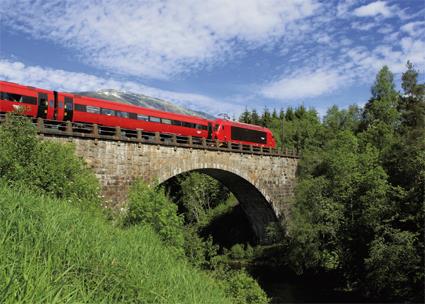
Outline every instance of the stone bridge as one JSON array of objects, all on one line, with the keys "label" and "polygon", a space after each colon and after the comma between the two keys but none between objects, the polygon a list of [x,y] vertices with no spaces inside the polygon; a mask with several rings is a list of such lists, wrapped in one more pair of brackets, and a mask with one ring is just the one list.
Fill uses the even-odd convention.
[{"label": "stone bridge", "polygon": [[70,137],[48,137],[51,139],[66,142],[73,142],[76,148],[76,153],[83,158],[94,171],[101,183],[104,197],[115,205],[122,206],[126,199],[126,194],[129,187],[135,179],[141,178],[151,183],[162,183],[182,173],[194,171],[206,174],[218,180],[228,188],[236,197],[250,222],[258,240],[264,240],[267,225],[280,219],[284,222],[288,214],[288,202],[293,195],[293,191],[298,160],[295,156],[272,156],[211,150],[126,142]]}]

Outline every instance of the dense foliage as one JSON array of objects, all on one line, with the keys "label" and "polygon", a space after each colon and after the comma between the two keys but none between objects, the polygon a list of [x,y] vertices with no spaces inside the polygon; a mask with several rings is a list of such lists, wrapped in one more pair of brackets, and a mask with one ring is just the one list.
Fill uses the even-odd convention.
[{"label": "dense foliage", "polygon": [[177,206],[171,203],[162,189],[157,190],[148,186],[142,181],[136,181],[130,190],[128,200],[128,209],[123,220],[124,225],[128,226],[140,224],[149,225],[157,232],[164,242],[172,246],[182,253],[184,241],[183,222],[183,218],[177,214]]},{"label": "dense foliage", "polygon": [[21,184],[34,190],[59,197],[77,201],[87,201],[99,203],[99,184],[95,176],[84,164],[82,159],[75,157],[74,152],[74,147],[70,144],[62,144],[51,141],[39,141],[36,135],[36,130],[28,119],[22,116],[15,114],[8,114],[6,122],[0,127],[0,179],[5,181],[10,185],[14,185]]},{"label": "dense foliage", "polygon": [[[353,106],[342,110],[334,105],[320,121],[316,110],[302,107],[270,114],[266,109],[261,117],[257,113],[246,111],[241,117],[241,121],[261,124],[271,128],[283,147],[302,149],[303,155],[300,165],[300,176],[292,211],[292,220],[289,226],[290,242],[288,257],[290,265],[300,272],[306,269],[322,269],[338,271],[345,279],[347,289],[355,288],[372,298],[395,300],[424,300],[424,213],[425,163],[425,85],[417,82],[418,73],[409,61],[406,72],[402,76],[402,93],[396,92],[391,71],[386,66],[380,70],[371,89],[372,96],[363,109]],[[282,122],[284,127],[284,138],[282,134]]]}]

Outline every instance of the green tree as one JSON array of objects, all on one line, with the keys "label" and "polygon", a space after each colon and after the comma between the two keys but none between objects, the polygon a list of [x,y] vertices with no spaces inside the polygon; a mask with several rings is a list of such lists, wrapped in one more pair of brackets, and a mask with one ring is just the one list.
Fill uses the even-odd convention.
[{"label": "green tree", "polygon": [[269,128],[271,126],[272,118],[269,111],[267,107],[265,107],[261,118],[261,125],[267,128]]},{"label": "green tree", "polygon": [[[372,241],[370,245],[370,256],[365,260],[366,272],[367,272],[365,288],[370,297],[381,299],[391,294],[394,300],[402,301],[408,299],[419,302],[423,300],[423,279],[420,274],[418,267],[421,262],[416,250],[417,236],[410,232],[390,228],[386,228],[381,235]],[[422,290],[422,297],[420,292],[416,294],[416,290]]]},{"label": "green tree", "polygon": [[384,66],[378,73],[374,84],[371,89],[372,97],[365,106],[363,117],[364,117],[363,128],[366,129],[378,122],[382,122],[388,125],[392,128],[395,128],[399,117],[399,113],[397,110],[398,96],[393,79],[393,75],[387,66]]},{"label": "green tree", "polygon": [[178,203],[184,206],[186,223],[194,224],[199,227],[206,225],[210,221],[209,217],[215,207],[227,200],[230,194],[229,190],[216,180],[204,174],[195,172],[181,176],[179,180],[179,184],[181,188],[179,196]]},{"label": "green tree", "polygon": [[245,108],[245,111],[241,114],[239,118],[239,122],[247,123],[251,123],[251,113],[247,110],[249,109]]},{"label": "green tree", "polygon": [[402,74],[402,82],[401,84],[404,91],[404,95],[400,98],[399,107],[402,114],[402,122],[405,127],[418,129],[423,129],[425,125],[425,84],[419,84],[417,80],[418,75],[418,71],[415,70],[412,63],[408,61],[407,66],[407,71]]},{"label": "green tree", "polygon": [[404,91],[404,94],[408,96],[424,96],[425,92],[424,93],[425,88],[424,84],[419,84],[418,85],[417,80],[419,73],[417,70],[415,70],[413,65],[409,60],[406,65],[407,69],[402,75],[402,81],[401,85]]},{"label": "green tree", "polygon": [[326,115],[323,120],[323,125],[330,131],[335,133],[335,131],[349,130],[355,132],[357,131],[361,120],[361,112],[358,106],[354,105],[349,106],[348,110],[343,109],[339,110],[338,106],[334,105],[328,110]]},{"label": "green tree", "polygon": [[[411,301],[423,298],[424,232],[425,136],[422,121],[425,117],[421,109],[424,98],[415,90],[416,74],[408,64],[408,71],[404,74],[406,93],[400,97],[394,88],[393,77],[387,66],[379,71],[372,89],[372,97],[366,105],[361,116],[358,108],[354,107],[344,110],[334,107],[329,110],[321,125],[315,125],[311,136],[300,131],[310,128],[305,124],[308,111],[285,123],[287,140],[299,142],[302,137],[305,151],[300,162],[300,175],[292,211],[292,221],[289,226],[289,262],[299,271],[308,268],[339,270],[345,278],[348,286],[357,288],[370,296],[376,295],[381,300]],[[420,107],[414,111],[406,111],[410,107]]]},{"label": "green tree", "polygon": [[261,125],[261,120],[256,110],[254,108],[251,113],[251,122],[249,123],[256,125]]},{"label": "green tree", "polygon": [[272,120],[276,120],[279,119],[276,109],[274,108],[272,112],[272,118],[271,116]]},{"label": "green tree", "polygon": [[279,120],[284,120],[285,118],[285,112],[283,108],[281,108],[279,112]]},{"label": "green tree", "polygon": [[293,120],[295,115],[294,116],[294,111],[292,107],[288,107],[285,114],[285,120],[287,121],[291,121]]}]

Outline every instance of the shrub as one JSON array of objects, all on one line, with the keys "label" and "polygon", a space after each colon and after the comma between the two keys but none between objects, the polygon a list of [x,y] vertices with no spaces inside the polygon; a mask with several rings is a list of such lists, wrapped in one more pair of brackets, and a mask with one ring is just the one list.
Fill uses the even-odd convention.
[{"label": "shrub", "polygon": [[229,270],[221,269],[215,271],[214,275],[217,279],[221,280],[227,296],[231,298],[232,302],[236,304],[264,304],[269,303],[269,299],[266,294],[252,277],[243,270]]},{"label": "shrub", "polygon": [[233,259],[241,259],[245,258],[245,251],[243,247],[244,246],[240,244],[236,244],[232,246],[230,250],[230,254]]},{"label": "shrub", "polygon": [[14,114],[8,114],[6,122],[0,126],[0,179],[7,181],[9,185],[20,184],[30,189],[53,195],[60,198],[69,198],[70,200],[99,202],[99,184],[95,176],[85,165],[84,161],[75,155],[75,148],[69,144],[62,144],[47,140],[38,140],[35,128],[28,118]]},{"label": "shrub", "polygon": [[248,258],[254,258],[255,256],[255,251],[253,247],[249,244],[246,245],[245,253],[245,257]]},{"label": "shrub", "polygon": [[204,269],[210,269],[214,268],[215,262],[215,258],[217,254],[219,246],[214,244],[211,235],[206,239],[204,239],[198,235],[196,227],[192,226],[185,226],[184,234],[185,238],[185,245],[184,243],[185,254],[191,264]]},{"label": "shrub", "polygon": [[126,214],[123,219],[123,223],[127,226],[131,225],[144,224],[149,225],[157,232],[164,242],[175,247],[180,254],[183,254],[184,243],[183,222],[183,218],[177,214],[177,206],[171,202],[169,200],[162,189],[156,190],[150,187],[142,181],[139,180],[134,183],[129,192],[128,205],[128,209]]}]

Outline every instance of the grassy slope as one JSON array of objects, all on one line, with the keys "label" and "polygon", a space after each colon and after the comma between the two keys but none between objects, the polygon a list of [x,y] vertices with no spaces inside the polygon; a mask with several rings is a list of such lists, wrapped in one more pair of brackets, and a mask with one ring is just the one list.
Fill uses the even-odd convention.
[{"label": "grassy slope", "polygon": [[8,189],[0,184],[0,303],[14,303],[19,302],[36,303],[40,302],[51,303],[81,302],[94,303],[228,303],[218,283],[177,258],[164,246],[150,228],[136,227],[125,230],[114,227],[100,215],[92,212],[85,212],[63,201],[35,195],[27,192]]}]

